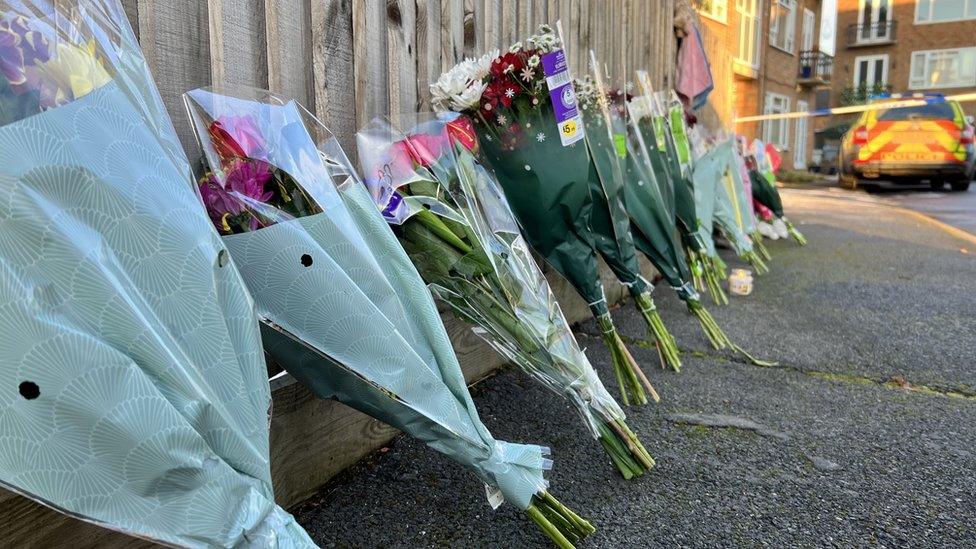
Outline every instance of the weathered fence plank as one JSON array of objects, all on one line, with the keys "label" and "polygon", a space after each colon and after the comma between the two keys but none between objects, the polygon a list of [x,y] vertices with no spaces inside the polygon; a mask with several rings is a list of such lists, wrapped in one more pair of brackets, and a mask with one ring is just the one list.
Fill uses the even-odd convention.
[{"label": "weathered fence plank", "polygon": [[347,153],[355,161],[356,154],[354,134],[357,127],[355,103],[351,98],[356,97],[356,86],[354,70],[354,50],[348,46],[353,43],[352,0],[317,0],[312,3],[311,17],[312,35],[314,102],[314,111],[337,137]]},{"label": "weathered fence plank", "polygon": [[314,61],[312,45],[312,31],[311,14],[312,6],[319,2],[308,2],[304,0],[264,0],[266,17],[266,34],[269,90],[297,100],[308,108],[314,109],[313,71]]},{"label": "weathered fence plank", "polygon": [[138,5],[140,43],[165,105],[173,121],[176,130],[190,158],[196,158],[200,154],[183,106],[182,96],[185,91],[211,84],[209,24],[209,11],[206,3],[195,0],[139,0]]},{"label": "weathered fence plank", "polygon": [[247,86],[265,89],[268,85],[268,52],[265,25],[266,14],[263,3],[255,0],[209,0],[210,13],[211,67],[214,85]]}]

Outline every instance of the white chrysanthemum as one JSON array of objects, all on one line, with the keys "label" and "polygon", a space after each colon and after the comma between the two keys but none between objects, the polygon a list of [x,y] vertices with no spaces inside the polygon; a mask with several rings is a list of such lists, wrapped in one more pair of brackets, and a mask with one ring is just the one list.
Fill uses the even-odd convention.
[{"label": "white chrysanthemum", "polygon": [[495,49],[488,52],[479,58],[470,60],[472,64],[471,67],[471,75],[472,80],[481,80],[489,75],[491,64],[500,54],[499,50]]},{"label": "white chrysanthemum", "polygon": [[450,70],[442,74],[435,83],[429,86],[433,97],[440,98],[445,98],[449,99],[465,91],[468,86],[469,82],[464,65],[467,62],[463,62]]},{"label": "white chrysanthemum", "polygon": [[522,42],[516,42],[510,47],[509,52],[512,53],[516,53],[520,52],[523,48],[523,46]]},{"label": "white chrysanthemum", "polygon": [[527,65],[532,68],[534,68],[538,66],[540,62],[540,59],[538,55],[534,55],[530,57],[529,57],[527,61]]},{"label": "white chrysanthemum", "polygon": [[487,84],[481,81],[477,81],[468,86],[464,91],[452,97],[451,104],[455,110],[462,111],[471,108],[477,108]]}]

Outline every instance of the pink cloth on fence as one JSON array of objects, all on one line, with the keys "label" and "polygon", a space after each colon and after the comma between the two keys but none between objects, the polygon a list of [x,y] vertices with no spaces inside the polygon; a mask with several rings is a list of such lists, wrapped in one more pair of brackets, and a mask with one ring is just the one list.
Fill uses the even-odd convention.
[{"label": "pink cloth on fence", "polygon": [[683,39],[678,54],[677,65],[677,75],[675,89],[679,94],[685,104],[686,109],[700,107],[707,98],[707,94],[714,86],[711,71],[698,29],[689,21],[685,29],[687,34]]}]

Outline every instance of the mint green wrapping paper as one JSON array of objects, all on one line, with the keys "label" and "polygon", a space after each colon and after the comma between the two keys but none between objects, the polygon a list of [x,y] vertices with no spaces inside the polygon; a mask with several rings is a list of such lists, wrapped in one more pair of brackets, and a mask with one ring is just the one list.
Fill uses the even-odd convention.
[{"label": "mint green wrapping paper", "polygon": [[114,1],[61,3],[56,14],[45,3],[0,2],[0,15],[17,16],[60,48],[58,55],[78,54],[77,45],[93,43],[104,67],[92,66],[92,89],[64,96],[65,101],[0,127],[0,485],[82,520],[158,543],[191,547],[313,547],[308,535],[274,502],[269,463],[269,388],[253,304],[237,271],[194,194],[190,170],[120,5]]},{"label": "mint green wrapping paper", "polygon": [[551,466],[547,448],[496,441],[481,422],[432,296],[337,143],[325,127],[297,103],[262,90],[239,90],[223,93],[201,88],[188,93],[185,98],[210,166],[217,173],[221,162],[206,128],[210,120],[246,117],[263,139],[262,147],[253,157],[286,172],[321,209],[320,213],[288,220],[284,212],[269,212],[270,206],[254,204],[273,224],[223,237],[266,324],[263,330],[266,350],[285,369],[322,398],[335,398],[402,430],[472,470],[491,488],[493,503],[500,504],[500,497],[525,510],[534,496],[548,487],[543,472]]},{"label": "mint green wrapping paper", "polygon": [[715,256],[714,242],[711,237],[713,225],[717,224],[725,233],[738,255],[753,251],[751,241],[744,231],[746,219],[741,209],[742,192],[737,192],[735,187],[742,188],[735,180],[737,170],[734,165],[734,141],[729,139],[719,143],[709,150],[695,162],[694,169],[695,200],[699,219],[701,223],[700,234],[708,247],[710,256]]}]

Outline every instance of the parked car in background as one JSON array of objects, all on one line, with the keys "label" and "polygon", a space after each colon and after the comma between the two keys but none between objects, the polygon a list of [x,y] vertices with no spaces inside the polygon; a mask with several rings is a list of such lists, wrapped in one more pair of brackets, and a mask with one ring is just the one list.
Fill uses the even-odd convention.
[{"label": "parked car in background", "polygon": [[[967,117],[959,103],[954,101],[945,101],[941,95],[916,95],[911,97],[893,96],[873,101],[878,106],[864,112],[843,137],[838,161],[841,185],[847,188],[876,186],[882,181],[897,184],[916,184],[927,182],[934,189],[942,189],[947,182],[954,191],[967,191],[976,171],[976,148],[972,116]],[[930,100],[925,105],[893,108],[884,105],[915,97]]]}]

